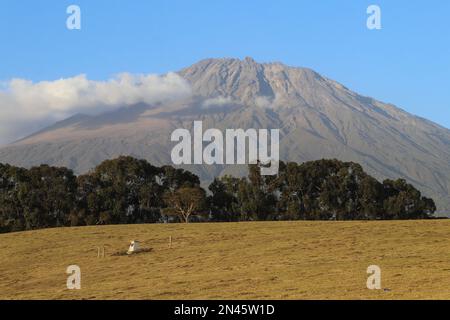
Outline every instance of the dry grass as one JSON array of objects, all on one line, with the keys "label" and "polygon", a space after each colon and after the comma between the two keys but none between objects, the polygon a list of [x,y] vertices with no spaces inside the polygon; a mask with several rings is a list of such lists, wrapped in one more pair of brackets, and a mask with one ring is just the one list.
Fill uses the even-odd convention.
[{"label": "dry grass", "polygon": [[[349,222],[276,222],[150,225],[132,225],[52,229],[0,235],[0,299],[256,299],[450,299],[450,221],[431,221]],[[366,285],[366,269],[373,263],[382,268],[382,287],[391,290],[367,290]],[[72,264],[80,265],[82,276],[82,290],[67,290],[65,269]],[[127,249],[129,241],[134,239],[140,240],[144,247],[151,247],[153,251],[131,256],[118,256],[113,254]],[[97,258],[97,245],[106,245],[106,258]],[[173,236],[173,248],[168,248],[168,237]]]}]

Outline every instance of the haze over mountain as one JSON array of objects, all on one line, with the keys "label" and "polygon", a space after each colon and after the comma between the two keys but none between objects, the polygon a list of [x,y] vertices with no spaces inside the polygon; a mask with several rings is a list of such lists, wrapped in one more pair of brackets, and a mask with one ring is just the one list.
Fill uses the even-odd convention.
[{"label": "haze over mountain", "polygon": [[[335,158],[346,161],[354,161],[362,164],[366,171],[379,179],[402,177],[412,183],[427,196],[432,197],[438,205],[438,213],[450,213],[450,130],[424,119],[410,114],[396,107],[353,92],[335,81],[328,79],[309,69],[289,67],[281,63],[256,63],[251,57],[243,60],[233,59],[206,59],[178,72],[191,87],[191,94],[177,99],[151,104],[139,103],[97,115],[77,115],[57,123],[0,150],[0,162],[27,167],[44,163],[72,168],[77,173],[84,173],[104,160],[126,154],[145,159],[156,165],[171,164],[170,152],[175,143],[170,141],[171,132],[178,128],[192,129],[193,120],[202,120],[204,128],[232,129],[243,128],[280,128],[280,159],[300,162],[325,158]],[[245,166],[208,166],[192,165],[185,167],[199,175],[205,182],[220,174],[245,174]]]}]

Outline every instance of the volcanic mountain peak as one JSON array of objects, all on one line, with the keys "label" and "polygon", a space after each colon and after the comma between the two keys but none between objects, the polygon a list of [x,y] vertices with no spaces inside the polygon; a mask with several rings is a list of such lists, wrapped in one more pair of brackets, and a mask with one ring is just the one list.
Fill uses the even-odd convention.
[{"label": "volcanic mountain peak", "polygon": [[248,57],[242,60],[232,58],[212,59],[206,59],[180,71],[179,74],[189,82],[195,95],[208,98],[215,98],[220,97],[237,101],[247,106],[268,107],[275,109],[284,108],[311,108],[324,113],[335,110],[337,105],[341,109],[347,109],[367,113],[377,113],[391,119],[410,118],[410,115],[393,106],[379,102],[371,98],[362,96],[350,90],[343,85],[333,80],[326,78],[309,68],[291,67],[279,62],[267,63],[258,63]]},{"label": "volcanic mountain peak", "polygon": [[[206,128],[281,128],[280,154],[281,160],[300,162],[325,158],[333,158],[360,163],[368,173],[380,179],[391,178],[404,178],[414,185],[426,195],[435,199],[442,214],[450,209],[450,131],[432,122],[412,115],[396,107],[353,92],[344,86],[309,69],[292,67],[279,63],[258,63],[250,58],[242,59],[206,59],[178,72],[191,86],[192,96],[150,105],[142,104],[128,106],[96,116],[79,116],[60,122],[5,148],[0,149],[0,161],[27,167],[44,163],[72,168],[78,173],[83,173],[105,160],[121,155],[130,155],[148,160],[155,165],[171,164],[170,153],[173,144],[170,140],[171,132],[177,128],[191,129],[194,120],[202,120]],[[204,182],[210,181],[215,175],[246,173],[235,166],[191,166],[186,168],[199,175]]]},{"label": "volcanic mountain peak", "polygon": [[295,99],[301,98],[316,87],[321,86],[333,85],[334,84],[310,69],[289,67],[281,63],[258,63],[248,57],[243,60],[235,59],[206,59],[180,71],[179,74],[190,82],[195,94],[206,97],[214,97],[221,96],[235,98],[245,103],[254,104],[257,99],[262,97],[272,102],[277,100],[278,104],[284,104],[288,105],[293,103]]}]

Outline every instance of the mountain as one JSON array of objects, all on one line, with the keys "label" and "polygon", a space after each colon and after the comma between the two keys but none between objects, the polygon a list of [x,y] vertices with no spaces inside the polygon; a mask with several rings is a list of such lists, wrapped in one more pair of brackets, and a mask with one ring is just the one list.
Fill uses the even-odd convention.
[{"label": "mountain", "polygon": [[[69,167],[79,174],[85,172],[103,160],[125,154],[146,159],[155,164],[171,164],[170,152],[175,143],[170,141],[171,132],[178,128],[192,129],[193,120],[202,120],[204,128],[232,129],[243,128],[280,128],[280,159],[299,162],[324,158],[333,158],[361,163],[368,173],[380,179],[401,177],[413,184],[426,195],[435,199],[440,214],[450,213],[450,130],[425,119],[412,115],[396,107],[356,93],[335,81],[326,78],[310,69],[290,67],[280,63],[258,63],[250,58],[242,59],[206,59],[178,72],[192,87],[192,95],[178,100],[150,105],[141,103],[94,116],[77,115],[42,130],[26,138],[0,149],[0,161],[26,167],[44,163]],[[216,175],[225,173],[245,174],[245,166],[184,166],[199,175],[206,182]]]}]

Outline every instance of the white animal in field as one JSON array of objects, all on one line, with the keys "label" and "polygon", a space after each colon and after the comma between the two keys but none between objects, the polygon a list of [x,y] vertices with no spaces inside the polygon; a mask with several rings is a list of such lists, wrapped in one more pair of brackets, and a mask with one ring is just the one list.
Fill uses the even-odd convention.
[{"label": "white animal in field", "polygon": [[130,254],[138,252],[140,249],[140,245],[139,241],[135,240],[132,240],[130,243],[129,250],[128,248],[127,254]]}]

